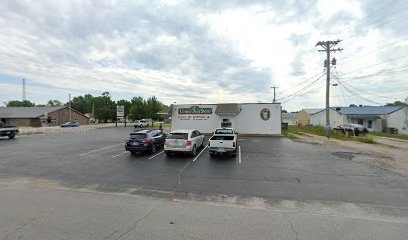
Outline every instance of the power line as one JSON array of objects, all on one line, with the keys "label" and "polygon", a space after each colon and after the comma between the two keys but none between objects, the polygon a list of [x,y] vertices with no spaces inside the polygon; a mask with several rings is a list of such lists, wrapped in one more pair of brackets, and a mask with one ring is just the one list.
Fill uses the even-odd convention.
[{"label": "power line", "polygon": [[[352,88],[356,90],[370,95],[381,98],[388,99],[402,99],[400,98],[390,97],[382,96],[377,94],[371,93],[367,91],[357,88],[351,85],[350,84],[343,81],[342,80],[342,84],[346,84],[347,86]],[[338,81],[340,82],[339,78]]]},{"label": "power line", "polygon": [[[307,78],[297,85],[299,86],[303,84],[308,82],[310,80],[314,79],[322,74],[323,73],[319,73],[314,76],[309,78]],[[287,98],[294,95],[295,94],[297,93],[293,93],[291,94],[290,94],[284,97],[277,99],[280,100],[286,98]]]},{"label": "power line", "polygon": [[311,86],[319,80],[325,75],[323,74],[321,74],[319,78],[315,79],[314,81],[310,83],[306,86],[294,93],[284,97],[277,99],[278,100],[282,100],[296,95],[302,91],[305,90]]},{"label": "power line", "polygon": [[382,104],[371,100],[363,97],[359,94],[355,92],[346,86],[339,80],[338,79],[339,84],[340,84],[348,91],[355,96],[367,102],[368,102],[378,105],[382,105]]},{"label": "power line", "polygon": [[348,75],[355,72],[359,72],[365,69],[369,68],[383,64],[387,62],[389,62],[397,60],[408,57],[408,53],[407,55],[405,55],[398,57],[390,59],[387,60],[379,63],[374,64],[358,69],[355,70],[347,73],[344,73],[343,76],[346,75]]},{"label": "power line", "polygon": [[[324,75],[324,74],[322,75],[310,84],[304,88],[302,90],[298,91],[298,93],[290,98],[284,101],[281,102],[284,103],[289,101],[299,96],[301,96],[308,92],[307,88],[308,89],[309,88],[315,83],[321,79]],[[305,91],[302,93],[300,93],[300,91]]]}]

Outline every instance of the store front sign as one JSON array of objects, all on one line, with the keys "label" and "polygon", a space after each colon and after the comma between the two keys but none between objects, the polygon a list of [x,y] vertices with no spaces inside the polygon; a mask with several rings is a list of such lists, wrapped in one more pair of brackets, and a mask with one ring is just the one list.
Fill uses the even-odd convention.
[{"label": "store front sign", "polygon": [[193,106],[190,108],[179,108],[178,111],[179,114],[212,114],[212,108],[201,108],[198,106]]}]

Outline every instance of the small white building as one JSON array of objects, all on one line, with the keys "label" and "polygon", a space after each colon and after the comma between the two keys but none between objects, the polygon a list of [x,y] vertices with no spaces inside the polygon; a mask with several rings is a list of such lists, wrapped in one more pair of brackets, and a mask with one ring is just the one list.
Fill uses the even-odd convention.
[{"label": "small white building", "polygon": [[[365,126],[369,131],[378,132],[394,132],[396,131],[400,134],[408,134],[408,107],[398,106],[365,106],[361,107],[334,107],[330,108],[330,125],[334,127],[344,123],[356,123]],[[310,123],[315,126],[326,126],[326,111],[325,109],[310,115]]]},{"label": "small white building", "polygon": [[213,132],[215,128],[224,127],[233,127],[238,133],[247,134],[259,134],[276,135],[281,134],[281,103],[231,103],[229,104],[200,104],[178,105],[172,105],[171,114],[172,125],[171,130],[188,129],[196,129],[204,133],[209,133]]},{"label": "small white building", "polygon": [[290,126],[295,126],[299,125],[299,113],[282,113],[282,123],[286,123]]}]

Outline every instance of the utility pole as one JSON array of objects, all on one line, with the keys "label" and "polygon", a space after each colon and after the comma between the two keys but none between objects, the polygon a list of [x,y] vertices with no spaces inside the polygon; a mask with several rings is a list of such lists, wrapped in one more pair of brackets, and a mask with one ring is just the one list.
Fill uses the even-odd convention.
[{"label": "utility pole", "polygon": [[26,101],[26,82],[24,78],[22,80],[23,87],[22,100],[23,102]]},{"label": "utility pole", "polygon": [[69,108],[69,121],[72,122],[72,115],[71,110],[72,112],[71,107],[71,94],[69,94],[69,104],[68,102]]},{"label": "utility pole", "polygon": [[[342,41],[341,40],[337,40],[335,41],[320,41],[314,46],[320,46],[324,49],[322,50],[318,50],[318,52],[326,52],[326,57],[325,64],[327,72],[326,87],[326,126],[330,126],[329,106],[330,105],[329,101],[330,91],[330,68],[332,63],[330,60],[330,52],[342,51],[344,49],[339,48],[335,49],[332,48],[335,46]],[[336,65],[335,61],[337,60],[333,59],[333,65]]]},{"label": "utility pole", "polygon": [[272,86],[274,87],[270,87],[273,88],[274,94],[273,103],[276,103],[276,88],[279,88],[275,86]]}]

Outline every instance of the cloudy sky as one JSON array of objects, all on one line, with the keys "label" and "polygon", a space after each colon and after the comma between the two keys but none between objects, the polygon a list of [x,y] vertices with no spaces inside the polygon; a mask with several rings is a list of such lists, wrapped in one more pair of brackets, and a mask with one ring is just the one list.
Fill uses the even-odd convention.
[{"label": "cloudy sky", "polygon": [[114,100],[136,96],[150,97],[154,95],[165,103],[271,102],[273,98],[272,86],[278,86],[277,98],[287,110],[324,106],[325,82],[323,63],[325,53],[317,51],[316,42],[321,41],[342,39],[337,46],[345,50],[331,54],[337,59],[337,66],[332,68],[332,83],[342,83],[331,87],[331,105],[345,105],[352,104],[377,105],[404,99],[408,94],[408,2],[404,0],[368,0],[364,1],[342,0],[330,1],[300,0],[296,1],[286,0],[260,1],[252,0],[227,1],[211,0],[120,1],[84,0],[57,1],[3,0],[0,5],[0,103],[22,97],[21,78],[27,79],[27,99],[39,103],[44,103],[51,98],[66,102],[69,92],[74,96],[90,93],[96,95],[109,90]]}]

